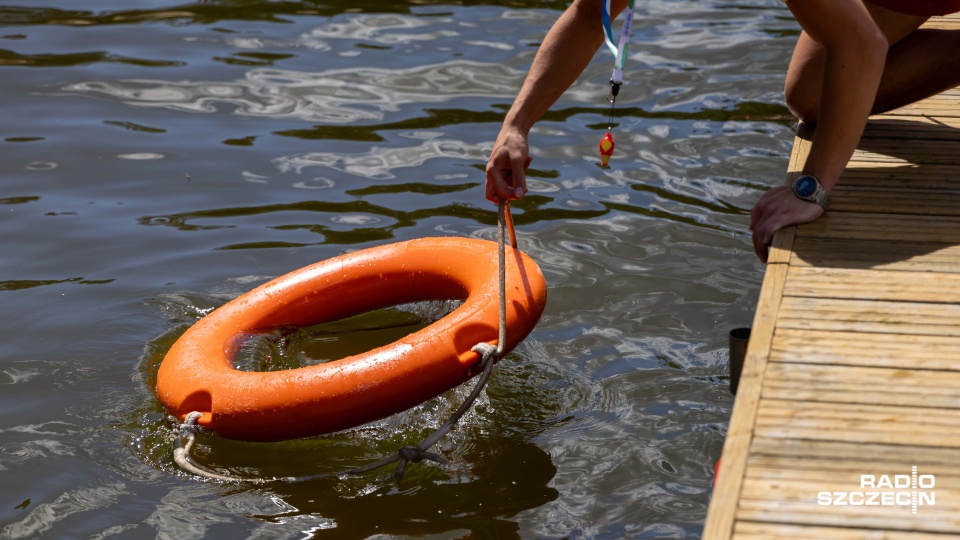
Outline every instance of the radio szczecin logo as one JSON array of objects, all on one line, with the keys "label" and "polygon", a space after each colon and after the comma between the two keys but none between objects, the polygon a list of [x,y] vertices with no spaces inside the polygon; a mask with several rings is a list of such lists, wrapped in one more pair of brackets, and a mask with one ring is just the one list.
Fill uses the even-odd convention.
[{"label": "radio szczecin logo", "polygon": [[934,490],[936,482],[935,476],[930,474],[918,475],[916,466],[912,466],[910,475],[860,475],[860,491],[822,491],[818,493],[817,501],[820,506],[903,506],[910,507],[913,514],[917,513],[918,506],[932,506],[936,504],[936,494]]}]

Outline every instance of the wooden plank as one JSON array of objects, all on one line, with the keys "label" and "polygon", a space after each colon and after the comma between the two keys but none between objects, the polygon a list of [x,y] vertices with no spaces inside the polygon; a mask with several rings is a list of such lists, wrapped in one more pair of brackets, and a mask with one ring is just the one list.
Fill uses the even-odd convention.
[{"label": "wooden plank", "polygon": [[814,130],[812,125],[801,122],[798,126],[796,135],[794,139],[793,148],[788,166],[787,173],[785,180],[787,184],[792,183],[800,174],[811,146]]},{"label": "wooden plank", "polygon": [[796,238],[837,238],[949,244],[960,244],[960,218],[945,216],[896,216],[880,214],[834,212],[827,211],[819,220],[797,227]]},{"label": "wooden plank", "polygon": [[793,459],[804,459],[817,461],[832,460],[840,462],[875,463],[898,465],[916,465],[924,467],[956,467],[957,456],[956,449],[914,445],[909,443],[890,445],[877,444],[866,446],[859,444],[836,441],[781,439],[756,436],[751,447],[751,453],[756,459],[771,456]]},{"label": "wooden plank", "polygon": [[896,139],[884,138],[869,138],[861,140],[857,149],[864,154],[875,153],[882,153],[896,156],[915,155],[923,157],[942,156],[949,158],[956,158],[956,144],[954,140],[944,140],[937,138],[926,140],[917,140],[913,138]]},{"label": "wooden plank", "polygon": [[957,17],[957,13],[952,15],[941,17],[933,17],[923,24],[923,28],[956,29],[960,28],[960,18]]},{"label": "wooden plank", "polygon": [[854,184],[839,184],[832,192],[833,202],[830,209],[833,212],[852,212],[909,215],[960,216],[960,190],[912,189],[908,188],[890,189],[874,187],[865,188]]},{"label": "wooden plank", "polygon": [[937,95],[929,97],[925,99],[902,107],[884,114],[884,117],[896,116],[930,117],[934,118],[955,117],[960,115],[960,94],[955,88],[942,92]]},{"label": "wooden plank", "polygon": [[[832,429],[840,428],[861,431],[870,436],[874,431],[888,433],[912,433],[929,429],[954,430],[959,427],[957,409],[960,405],[956,388],[938,387],[934,395],[952,397],[954,407],[936,407],[934,398],[927,402],[914,398],[924,393],[919,387],[909,392],[907,382],[899,385],[884,381],[878,385],[881,389],[867,396],[855,395],[858,390],[856,385],[847,384],[847,402],[810,400],[799,403],[795,400],[763,395],[757,419],[757,426],[790,428],[804,428],[821,426]],[[828,394],[841,389],[851,379],[847,378],[842,381],[831,381],[827,383],[821,380],[789,381],[783,379],[775,380],[770,387],[795,388],[803,390],[818,389],[818,383],[832,385],[823,392]],[[892,402],[897,395],[906,397],[915,403],[911,406],[880,403],[876,405],[872,402]],[[799,364],[779,364],[792,368],[787,372],[796,373]],[[836,373],[838,369],[820,366],[822,372]],[[846,367],[848,371],[870,369]],[[875,396],[881,393],[889,393],[877,400]]]},{"label": "wooden plank", "polygon": [[873,540],[946,540],[943,535],[932,533],[893,531],[887,531],[875,529],[854,529],[847,527],[806,526],[791,524],[738,521],[735,530],[733,538],[737,540]]},{"label": "wooden plank", "polygon": [[[937,418],[937,411],[933,410],[939,400],[949,405],[942,407],[951,409],[960,408],[960,371],[920,370],[899,368],[809,364],[798,362],[771,362],[768,367],[764,387],[764,399],[776,399],[766,394],[766,390],[783,389],[801,391],[821,392],[825,396],[810,400],[809,406],[819,411],[821,402],[905,405],[931,410],[916,411],[911,409],[909,413],[927,415],[932,420]],[[775,401],[765,401],[766,406],[782,405]],[[845,392],[848,396],[828,396],[828,394]],[[848,407],[843,409],[842,414],[854,410]],[[880,410],[872,407],[871,414]],[[954,410],[950,415],[959,416]]]},{"label": "wooden plank", "polygon": [[[755,436],[780,439],[803,439],[846,442],[864,445],[881,444],[892,445],[904,441],[905,433],[890,433],[879,430],[868,430],[849,428],[842,425],[815,426],[797,425],[773,425],[763,424],[757,426],[755,430]],[[947,448],[956,448],[960,442],[960,436],[954,435],[948,435],[941,438],[932,435],[927,432],[917,432],[917,444]]]},{"label": "wooden plank", "polygon": [[[750,489],[741,501],[741,519],[751,521],[872,529],[884,529],[933,533],[955,533],[959,526],[957,509],[943,508],[937,505],[925,505],[918,508],[918,515],[912,515],[910,507],[872,506],[825,506],[816,504],[816,494],[812,497],[805,491],[799,493],[783,488],[788,486],[749,479]],[[936,502],[956,496],[957,492],[941,493],[938,489]]]},{"label": "wooden plank", "polygon": [[837,187],[843,186],[848,187],[894,189],[958,191],[960,186],[956,179],[960,177],[960,166],[952,165],[925,165],[907,164],[903,165],[893,164],[850,161],[847,168],[841,176],[841,180]]},{"label": "wooden plank", "polygon": [[[818,503],[817,498],[819,492],[834,492],[867,491],[881,493],[913,492],[912,483],[907,483],[903,488],[889,487],[875,487],[878,476],[887,475],[892,483],[895,476],[911,476],[912,470],[911,466],[887,468],[870,464],[850,465],[849,469],[824,470],[816,468],[818,463],[809,464],[802,461],[765,460],[763,465],[751,464],[747,474],[747,480],[751,485],[743,492],[746,498],[762,499],[762,493],[757,493],[767,485],[772,486],[789,500],[800,502],[810,502],[818,506],[832,506]],[[938,504],[924,504],[922,515],[933,511],[960,513],[960,492],[956,488],[959,478],[935,474],[932,469],[922,469],[918,468],[918,475],[934,476],[933,488],[923,488],[925,493],[934,494],[931,501]],[[898,508],[892,504],[885,511],[905,511],[909,516],[913,505]],[[865,475],[869,480],[861,480]],[[878,504],[864,506],[883,506]]]},{"label": "wooden plank", "polygon": [[960,272],[960,245],[912,242],[893,242],[881,240],[834,239],[805,237],[794,240],[794,254],[790,264],[795,267],[848,268],[907,271],[920,272]]},{"label": "wooden plank", "polygon": [[960,156],[955,150],[955,143],[951,141],[944,142],[938,141],[925,141],[932,146],[926,149],[919,145],[899,146],[892,141],[888,144],[881,144],[858,148],[854,153],[851,159],[861,162],[872,162],[906,164],[955,165],[960,164]]},{"label": "wooden plank", "polygon": [[787,276],[784,294],[789,296],[820,298],[907,301],[912,302],[947,303],[960,303],[960,273],[930,272],[919,274],[917,272],[873,269],[829,268],[821,268],[806,266],[797,266],[790,269]]},{"label": "wooden plank", "polygon": [[926,116],[879,115],[871,118],[865,129],[862,137],[863,141],[869,143],[871,139],[881,139],[889,141],[915,141],[922,140],[955,141],[960,140],[960,117],[946,117],[938,118]]},{"label": "wooden plank", "polygon": [[947,102],[939,102],[928,99],[923,102],[905,106],[887,113],[889,115],[929,117],[940,119],[950,117],[956,117],[960,116],[960,108]]},{"label": "wooden plank", "polygon": [[[781,321],[825,320],[838,323],[847,321],[878,322],[912,325],[955,325],[960,323],[960,306],[949,304],[933,304],[924,302],[856,300],[825,298],[783,297],[781,303]],[[791,324],[783,324],[780,328],[796,328]]]},{"label": "wooden plank", "polygon": [[771,244],[768,255],[768,265],[775,264],[788,264],[793,254],[792,247],[796,234],[796,227],[789,227],[776,233]]},{"label": "wooden plank", "polygon": [[[860,475],[896,475],[911,474],[913,465],[917,467],[917,474],[934,475],[937,486],[950,488],[960,485],[960,477],[955,462],[932,465],[912,460],[871,461],[857,460],[838,460],[831,457],[813,458],[806,456],[756,456],[750,460],[750,470],[747,474],[756,476],[761,472],[766,476],[794,482],[814,483],[828,485],[840,484],[841,488],[852,488],[851,483],[859,484]],[[960,505],[959,499],[946,504]]]},{"label": "wooden plank", "polygon": [[909,368],[919,370],[960,371],[960,363],[956,360],[960,347],[960,337],[929,336],[896,334],[869,334],[828,330],[824,331],[815,331],[780,328],[776,333],[771,349],[770,362],[802,362],[810,364]]}]

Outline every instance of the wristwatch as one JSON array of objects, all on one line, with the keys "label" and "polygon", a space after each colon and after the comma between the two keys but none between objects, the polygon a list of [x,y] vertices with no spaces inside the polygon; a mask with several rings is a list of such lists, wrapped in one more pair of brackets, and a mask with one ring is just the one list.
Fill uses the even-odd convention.
[{"label": "wristwatch", "polygon": [[795,180],[791,187],[794,194],[800,199],[816,203],[826,210],[830,203],[831,199],[828,193],[822,187],[819,182],[814,176],[808,175],[802,175]]}]

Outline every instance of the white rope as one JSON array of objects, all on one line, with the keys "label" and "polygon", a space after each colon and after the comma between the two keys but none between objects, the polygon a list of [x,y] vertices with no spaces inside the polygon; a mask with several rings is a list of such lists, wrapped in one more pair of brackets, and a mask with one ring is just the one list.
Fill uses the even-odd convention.
[{"label": "white rope", "polygon": [[195,443],[197,432],[200,426],[196,422],[203,415],[198,411],[194,411],[188,414],[183,424],[179,426],[180,433],[177,440],[186,439],[183,443],[174,449],[174,460],[181,468],[196,475],[224,482],[239,482],[261,484],[278,481],[287,481],[287,478],[246,478],[216,473],[194,463],[190,457],[190,452]]}]

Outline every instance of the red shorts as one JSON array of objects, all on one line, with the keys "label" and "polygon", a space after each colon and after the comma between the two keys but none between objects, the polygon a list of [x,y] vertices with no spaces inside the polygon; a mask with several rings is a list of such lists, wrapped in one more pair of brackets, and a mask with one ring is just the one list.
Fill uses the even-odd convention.
[{"label": "red shorts", "polygon": [[960,0],[866,0],[875,5],[905,14],[920,16],[938,16],[953,13],[960,11]]}]

